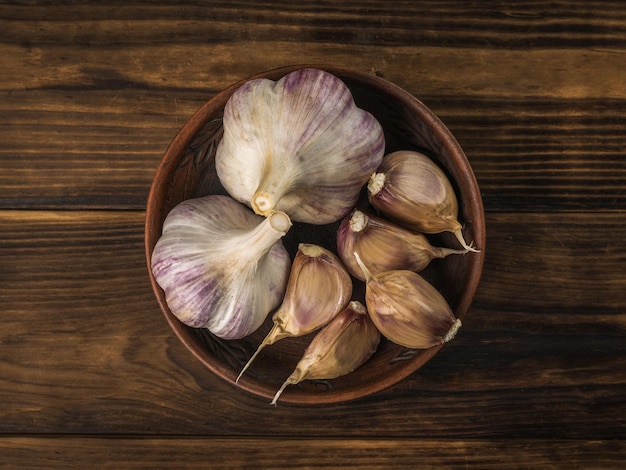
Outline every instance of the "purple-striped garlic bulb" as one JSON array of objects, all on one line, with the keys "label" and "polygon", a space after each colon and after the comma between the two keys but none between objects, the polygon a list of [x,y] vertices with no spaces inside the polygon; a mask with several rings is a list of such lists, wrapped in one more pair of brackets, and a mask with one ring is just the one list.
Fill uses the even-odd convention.
[{"label": "purple-striped garlic bulb", "polygon": [[384,154],[384,134],[380,123],[369,113],[357,106],[349,89],[339,78],[325,71],[310,68],[293,71],[277,81],[262,79],[248,81],[235,91],[226,104],[223,117],[224,133],[217,150],[215,159],[217,174],[226,191],[235,199],[251,207],[257,214],[267,216],[273,211],[283,211],[294,221],[315,224],[328,224],[338,220],[350,211],[355,204],[362,188],[379,165]]},{"label": "purple-striped garlic bulb", "polygon": [[197,328],[206,328],[218,337],[225,339],[239,339],[252,333],[261,325],[269,313],[280,304],[286,288],[291,262],[281,240],[291,226],[290,218],[282,212],[274,212],[266,218],[256,215],[248,208],[228,196],[213,195],[184,201],[173,208],[164,221],[162,235],[156,244],[151,259],[151,268],[156,281],[164,291],[167,305],[173,314],[186,325]]}]

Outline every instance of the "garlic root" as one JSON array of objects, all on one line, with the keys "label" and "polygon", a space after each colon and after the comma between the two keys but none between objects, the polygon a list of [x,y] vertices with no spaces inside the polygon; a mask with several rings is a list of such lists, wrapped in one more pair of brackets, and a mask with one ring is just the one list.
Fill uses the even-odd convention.
[{"label": "garlic root", "polygon": [[448,342],[452,340],[456,335],[458,331],[462,325],[462,323],[460,319],[455,319],[449,331],[444,335],[443,340],[444,342]]}]

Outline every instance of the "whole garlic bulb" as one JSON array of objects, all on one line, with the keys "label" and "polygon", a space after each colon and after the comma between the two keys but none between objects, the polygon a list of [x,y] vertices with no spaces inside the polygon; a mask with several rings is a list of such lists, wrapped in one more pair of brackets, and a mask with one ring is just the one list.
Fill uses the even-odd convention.
[{"label": "whole garlic bulb", "polygon": [[277,81],[262,79],[251,80],[237,89],[226,104],[223,120],[224,134],[216,152],[215,162],[218,176],[223,186],[233,198],[248,205],[258,214],[265,216],[276,210],[286,212],[293,221],[315,224],[331,223],[341,218],[355,205],[362,187],[381,162],[384,152],[384,135],[381,125],[371,114],[357,107],[349,89],[340,79],[329,73],[315,69],[302,69],[290,73]]},{"label": "whole garlic bulb", "polygon": [[280,304],[285,291],[291,264],[290,258],[281,241],[291,225],[289,217],[281,212],[272,213],[268,218],[260,217],[230,197],[217,195],[182,201],[169,213],[164,221],[162,235],[155,246],[151,260],[151,268],[157,282],[165,292],[166,301],[173,314],[182,322],[191,327],[206,328],[222,339],[238,339],[249,335],[261,325],[269,313]]}]

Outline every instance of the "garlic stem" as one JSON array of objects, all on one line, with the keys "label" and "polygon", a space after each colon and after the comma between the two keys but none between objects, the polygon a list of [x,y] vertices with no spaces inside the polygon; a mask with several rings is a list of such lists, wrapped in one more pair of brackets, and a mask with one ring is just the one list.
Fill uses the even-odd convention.
[{"label": "garlic stem", "polygon": [[301,373],[297,368],[282,385],[276,393],[273,399],[269,404],[276,406],[279,398],[287,386],[296,384],[305,379],[305,377],[300,377]]},{"label": "garlic stem", "polygon": [[270,210],[275,206],[271,199],[267,194],[256,194],[252,200],[252,207],[257,214],[262,215],[266,214]]},{"label": "garlic stem", "polygon": [[271,330],[245,365],[239,374],[236,379],[236,383],[237,383],[256,358],[261,351],[263,349],[267,346],[274,344],[277,341],[284,338],[291,336],[283,328],[281,324],[275,323]]},{"label": "garlic stem", "polygon": [[290,218],[286,213],[279,211],[274,211],[269,216],[269,222],[272,227],[278,232],[285,234],[288,232],[292,224]]},{"label": "garlic stem", "polygon": [[238,246],[242,248],[248,246],[255,246],[255,250],[240,249],[234,253],[235,257],[232,258],[231,265],[239,265],[241,269],[249,263],[258,261],[270,248],[288,232],[292,224],[287,214],[279,211],[274,211],[254,229],[248,234],[243,233],[238,235],[233,236],[226,242],[231,246]]},{"label": "garlic stem", "polygon": [[274,198],[265,192],[261,192],[255,194],[252,199],[251,204],[252,207],[255,212],[260,215],[265,215],[272,210],[275,206]]}]

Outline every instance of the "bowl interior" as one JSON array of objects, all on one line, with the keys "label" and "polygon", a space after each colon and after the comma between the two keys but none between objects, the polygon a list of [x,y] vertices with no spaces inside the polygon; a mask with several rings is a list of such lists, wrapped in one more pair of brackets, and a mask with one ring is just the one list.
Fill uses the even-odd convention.
[{"label": "bowl interior", "polygon": [[[462,150],[447,128],[419,100],[392,84],[376,76],[342,68],[314,65],[337,76],[348,85],[358,106],[372,113],[380,122],[385,132],[386,154],[398,150],[420,150],[434,159],[448,175],[455,189],[459,203],[459,219],[464,226],[465,240],[474,242],[481,252],[435,260],[421,274],[441,291],[457,317],[462,319],[467,312],[477,287],[484,259],[485,226],[482,202],[478,186],[471,168]],[[214,164],[215,151],[222,135],[222,113],[227,100],[243,82],[239,82],[213,97],[181,129],[168,148],[157,170],[149,196],[146,214],[146,254],[149,266],[153,249],[160,236],[163,222],[170,210],[181,201],[210,194],[226,194],[216,175]],[[348,375],[328,381],[308,381],[286,388],[279,401],[308,404],[345,401],[365,396],[381,390],[402,380],[422,366],[441,349],[413,350],[401,347],[383,339],[376,353],[367,363]],[[178,337],[208,369],[234,385],[236,377],[271,328],[271,313],[260,329],[244,339],[233,341],[221,340],[205,330],[187,327],[176,319],[167,306],[162,289],[158,285],[148,268],[154,292],[169,323]],[[236,386],[263,397],[270,399],[293,370],[315,333],[299,338],[286,338],[263,350]],[[296,222],[283,241],[293,257],[299,242],[319,244],[336,252],[336,237],[337,223],[318,227]],[[268,71],[251,78],[263,77],[276,80],[303,65]],[[457,242],[450,233],[430,237],[433,244],[457,247]],[[364,303],[364,284],[354,279],[354,299]],[[366,204],[365,193],[361,201]]]}]

